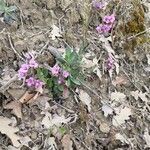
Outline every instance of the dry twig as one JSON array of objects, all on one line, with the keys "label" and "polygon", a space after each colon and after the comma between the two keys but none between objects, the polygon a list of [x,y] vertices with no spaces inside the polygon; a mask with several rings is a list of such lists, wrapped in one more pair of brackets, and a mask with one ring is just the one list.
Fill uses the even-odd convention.
[{"label": "dry twig", "polygon": [[7,34],[8,36],[9,43],[11,47],[15,54],[17,54],[21,60],[22,59],[24,62],[25,60],[17,51],[14,47],[12,43],[12,42],[11,38],[9,34]]}]

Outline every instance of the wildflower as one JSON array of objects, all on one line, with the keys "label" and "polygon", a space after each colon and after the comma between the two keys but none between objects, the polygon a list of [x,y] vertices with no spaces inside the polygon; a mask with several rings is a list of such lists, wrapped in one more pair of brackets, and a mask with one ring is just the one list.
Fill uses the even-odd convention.
[{"label": "wildflower", "polygon": [[22,79],[26,77],[24,76],[26,76],[29,69],[29,65],[27,64],[22,64],[20,69],[18,71],[18,75],[19,79]]},{"label": "wildflower", "polygon": [[61,69],[58,65],[59,64],[55,64],[51,69],[50,67],[50,70],[53,76],[59,77],[58,76],[60,72],[60,68]]},{"label": "wildflower", "polygon": [[35,80],[34,82],[34,86],[37,90],[37,88],[41,88],[44,84],[43,82],[39,80]]},{"label": "wildflower", "polygon": [[24,73],[19,70],[18,72],[18,76],[20,80],[24,78],[25,78],[26,74],[27,73]]},{"label": "wildflower", "polygon": [[66,78],[70,75],[69,72],[68,72],[64,70],[63,73],[63,77]]},{"label": "wildflower", "polygon": [[106,66],[107,70],[111,70],[114,69],[114,65],[115,61],[112,55],[113,54],[109,54],[108,58],[106,62]]},{"label": "wildflower", "polygon": [[64,77],[63,76],[59,76],[58,83],[61,84],[65,83]]},{"label": "wildflower", "polygon": [[100,25],[96,27],[97,32],[102,33],[107,33],[111,30],[111,26],[109,25],[103,24],[105,25]]},{"label": "wildflower", "polygon": [[32,68],[37,68],[38,67],[38,63],[33,59],[35,58],[33,58],[29,60],[29,66]]},{"label": "wildflower", "polygon": [[29,65],[27,64],[22,64],[20,69],[18,69],[24,73],[27,73],[29,68]]},{"label": "wildflower", "polygon": [[97,0],[92,0],[94,1],[92,3],[94,8],[99,9],[103,9],[105,5],[103,4],[105,3],[100,2],[95,1]]},{"label": "wildflower", "polygon": [[35,85],[35,79],[32,77],[28,78],[30,79],[26,79],[26,83],[28,87],[31,87]]},{"label": "wildflower", "polygon": [[115,17],[113,13],[112,15],[108,16],[104,16],[103,21],[104,22],[107,24],[113,24],[115,20]]},{"label": "wildflower", "polygon": [[26,79],[26,83],[28,87],[33,87],[37,89],[37,88],[41,88],[44,84],[42,81],[38,80],[34,79],[36,78],[31,77],[28,79]]}]

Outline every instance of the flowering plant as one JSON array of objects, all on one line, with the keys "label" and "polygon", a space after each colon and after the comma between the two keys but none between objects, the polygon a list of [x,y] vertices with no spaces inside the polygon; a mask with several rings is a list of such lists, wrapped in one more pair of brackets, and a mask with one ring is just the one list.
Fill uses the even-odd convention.
[{"label": "flowering plant", "polygon": [[107,32],[111,31],[113,24],[115,20],[115,15],[113,14],[109,15],[104,16],[102,20],[103,20],[103,23],[96,27],[97,32],[100,33],[109,33]]},{"label": "flowering plant", "polygon": [[63,90],[69,87],[72,87],[77,84],[78,85],[80,85],[80,82],[78,80],[81,74],[81,67],[80,69],[81,60],[80,55],[70,49],[66,49],[66,53],[64,55],[64,61],[62,62],[61,63],[58,59],[57,62],[51,67],[52,66],[45,67],[47,66],[42,66],[39,64],[38,63],[35,58],[35,54],[32,52],[28,53],[25,55],[26,59],[25,63],[21,65],[20,69],[18,71],[18,76],[20,80],[24,80],[27,87],[32,88],[38,89],[39,88],[43,88],[43,86],[47,87],[53,91],[54,93],[63,92]]}]

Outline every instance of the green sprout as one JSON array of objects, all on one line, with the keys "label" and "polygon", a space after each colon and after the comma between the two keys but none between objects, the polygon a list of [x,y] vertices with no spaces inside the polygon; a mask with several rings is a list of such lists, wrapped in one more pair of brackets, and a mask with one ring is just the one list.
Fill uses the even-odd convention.
[{"label": "green sprout", "polygon": [[14,20],[16,20],[15,13],[15,12],[17,9],[17,7],[15,5],[11,6],[7,6],[4,0],[0,0],[0,16],[2,16],[3,14],[4,20],[6,23],[10,23]]}]

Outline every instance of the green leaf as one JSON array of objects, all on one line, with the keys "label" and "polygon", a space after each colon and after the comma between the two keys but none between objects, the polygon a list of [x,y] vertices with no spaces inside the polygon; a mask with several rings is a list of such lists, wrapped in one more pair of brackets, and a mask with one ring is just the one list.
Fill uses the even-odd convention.
[{"label": "green leaf", "polygon": [[41,68],[37,68],[36,71],[38,77],[41,78],[39,77],[43,76],[43,72],[42,72]]},{"label": "green leaf", "polygon": [[73,83],[77,85],[81,85],[80,81],[72,77],[70,79]]},{"label": "green leaf", "polygon": [[36,69],[37,73],[36,71],[38,77],[40,78],[43,77],[41,78],[46,77],[49,75],[47,74],[49,74],[47,69],[43,68],[38,68]]},{"label": "green leaf", "polygon": [[14,13],[9,14],[11,13],[4,13],[4,21],[9,24],[11,24],[15,19],[16,21],[16,17]]},{"label": "green leaf", "polygon": [[6,6],[5,1],[4,0],[0,0],[0,8],[5,8]]},{"label": "green leaf", "polygon": [[57,86],[58,90],[62,92],[64,89],[65,88],[61,85],[59,85]]},{"label": "green leaf", "polygon": [[59,130],[62,135],[64,135],[67,131],[68,130],[64,127],[60,127]]},{"label": "green leaf", "polygon": [[46,83],[49,88],[52,88],[53,84],[51,77],[50,79],[47,79]]},{"label": "green leaf", "polygon": [[17,8],[14,4],[14,6],[11,6],[7,7],[6,12],[13,12],[17,10]]},{"label": "green leaf", "polygon": [[69,77],[67,81],[67,86],[70,87],[71,85],[71,79]]}]

